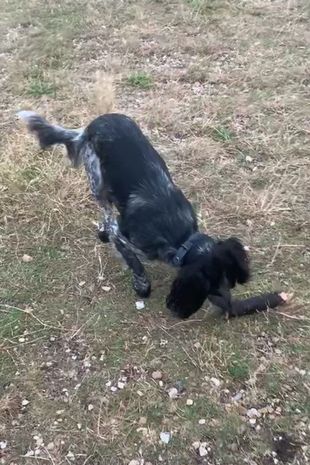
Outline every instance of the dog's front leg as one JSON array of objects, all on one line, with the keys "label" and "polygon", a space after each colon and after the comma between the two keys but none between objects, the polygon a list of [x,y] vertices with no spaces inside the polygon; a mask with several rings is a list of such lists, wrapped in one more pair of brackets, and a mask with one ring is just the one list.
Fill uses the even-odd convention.
[{"label": "dog's front leg", "polygon": [[217,291],[216,293],[208,295],[208,300],[214,305],[218,308],[220,309],[227,319],[232,315],[232,305],[231,294],[229,288],[225,286]]},{"label": "dog's front leg", "polygon": [[149,297],[151,290],[151,284],[147,276],[144,268],[142,264],[132,249],[128,241],[119,233],[115,235],[112,235],[112,239],[118,252],[120,253],[130,269],[132,270],[133,274],[133,287],[137,294],[141,297]]}]

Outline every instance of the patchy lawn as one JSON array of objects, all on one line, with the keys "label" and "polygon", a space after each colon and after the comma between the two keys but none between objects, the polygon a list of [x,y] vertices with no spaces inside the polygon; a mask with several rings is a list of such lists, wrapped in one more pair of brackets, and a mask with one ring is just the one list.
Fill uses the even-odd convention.
[{"label": "patchy lawn", "polygon": [[[53,1],[0,0],[2,41],[0,45],[1,129],[0,181],[1,198],[0,279],[0,459],[3,464],[151,465],[237,465],[309,464],[309,361],[310,176],[309,115],[309,6],[307,0],[195,0],[166,2],[159,0]],[[79,128],[95,116],[99,104],[91,99],[91,85],[98,69],[114,79],[116,99],[115,108],[135,118],[163,154],[176,180],[199,209],[202,228],[218,236],[237,235],[251,248],[253,279],[247,288],[236,290],[241,295],[276,288],[295,293],[292,303],[280,311],[226,322],[207,306],[190,321],[178,322],[169,315],[164,304],[172,272],[157,264],[151,267],[154,291],[144,310],[137,310],[129,276],[106,245],[97,243],[94,224],[100,214],[91,198],[84,174],[68,167],[60,149],[42,153],[13,117],[18,109],[33,109],[63,124]],[[112,85],[109,76],[105,82],[109,93]]]}]

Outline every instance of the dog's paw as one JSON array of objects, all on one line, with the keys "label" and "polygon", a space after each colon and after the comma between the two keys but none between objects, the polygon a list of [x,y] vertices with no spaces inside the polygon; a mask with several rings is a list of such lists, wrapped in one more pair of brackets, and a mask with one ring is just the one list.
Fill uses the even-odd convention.
[{"label": "dog's paw", "polygon": [[145,298],[149,297],[149,296],[151,292],[151,284],[147,278],[146,277],[134,276],[133,283],[133,287],[135,291],[139,297]]}]

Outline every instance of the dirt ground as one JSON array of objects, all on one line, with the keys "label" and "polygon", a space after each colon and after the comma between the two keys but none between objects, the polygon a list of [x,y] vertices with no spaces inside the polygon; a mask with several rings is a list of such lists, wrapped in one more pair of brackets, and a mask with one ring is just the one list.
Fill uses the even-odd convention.
[{"label": "dirt ground", "polygon": [[[239,465],[308,464],[310,455],[309,344],[310,194],[309,93],[310,7],[309,0],[190,0],[166,2],[162,0],[106,0],[74,1],[0,0],[1,131],[0,164],[0,460],[2,464],[101,465]],[[98,243],[94,223],[100,218],[83,173],[69,167],[60,148],[43,153],[14,117],[17,110],[33,109],[54,121],[73,128],[85,125],[95,116],[101,103],[91,98],[91,88],[97,70],[106,73],[107,96],[113,79],[115,90],[115,109],[135,118],[164,157],[175,178],[198,210],[202,230],[221,236],[237,235],[250,247],[253,275],[250,285],[236,290],[236,295],[243,296],[275,288],[295,293],[291,304],[276,311],[226,322],[207,305],[188,322],[176,321],[165,308],[165,300],[173,272],[157,264],[150,268],[154,290],[144,309],[137,310],[128,272],[124,271],[108,246]]]}]

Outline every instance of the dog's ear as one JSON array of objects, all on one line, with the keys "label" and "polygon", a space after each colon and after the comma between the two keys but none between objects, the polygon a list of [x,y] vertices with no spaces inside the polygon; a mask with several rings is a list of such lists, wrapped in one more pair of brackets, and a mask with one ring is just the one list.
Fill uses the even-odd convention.
[{"label": "dog's ear", "polygon": [[235,287],[236,283],[243,284],[249,280],[250,276],[249,258],[247,252],[242,244],[238,239],[232,237],[224,241],[219,241],[214,247],[213,254],[215,266],[222,269],[223,273],[226,275],[231,287]]},{"label": "dog's ear", "polygon": [[166,299],[166,303],[168,308],[179,317],[184,319],[189,317],[200,308],[207,297],[209,289],[209,284],[201,269],[197,269],[197,267],[190,266],[186,266],[180,270],[178,275],[172,284],[170,292]]}]

